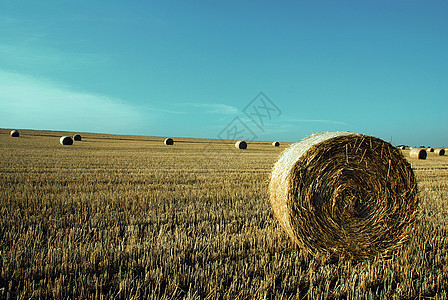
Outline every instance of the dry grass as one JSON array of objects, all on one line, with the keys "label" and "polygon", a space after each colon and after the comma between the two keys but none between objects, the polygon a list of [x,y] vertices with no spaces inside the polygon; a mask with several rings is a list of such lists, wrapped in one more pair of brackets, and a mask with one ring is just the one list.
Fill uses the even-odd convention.
[{"label": "dry grass", "polygon": [[274,147],[269,143],[258,143],[246,151],[236,151],[232,143],[204,144],[204,140],[179,139],[177,147],[167,147],[159,142],[161,138],[83,134],[83,143],[77,143],[70,147],[61,147],[54,139],[70,133],[55,132],[21,131],[21,139],[12,139],[7,130],[0,130],[0,205],[0,298],[51,298],[90,299],[94,298],[205,299],[410,299],[417,298],[446,299],[448,286],[448,157],[432,154],[425,160],[410,159],[419,184],[422,217],[414,227],[408,245],[386,257],[360,263],[350,260],[332,260],[323,256],[311,256],[293,245],[272,215],[267,193],[270,170],[284,147]]}]

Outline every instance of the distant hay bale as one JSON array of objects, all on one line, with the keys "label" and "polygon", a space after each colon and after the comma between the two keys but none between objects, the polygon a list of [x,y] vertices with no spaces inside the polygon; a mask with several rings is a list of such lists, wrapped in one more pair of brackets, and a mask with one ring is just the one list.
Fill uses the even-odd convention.
[{"label": "distant hay bale", "polygon": [[402,150],[406,150],[406,146],[401,146],[400,149]]},{"label": "distant hay bale", "polygon": [[72,145],[73,143],[73,139],[69,136],[62,136],[60,139],[60,143],[63,145]]},{"label": "distant hay bale", "polygon": [[412,158],[422,159],[426,159],[427,157],[427,151],[425,149],[421,148],[414,148],[410,150],[409,155]]},{"label": "distant hay bale", "polygon": [[240,149],[247,149],[247,143],[244,141],[237,141],[235,144],[235,148]]},{"label": "distant hay bale", "polygon": [[275,147],[279,147],[280,145],[281,144],[277,141],[276,141],[271,144]]},{"label": "distant hay bale", "polygon": [[80,134],[76,134],[73,136],[73,140],[76,141],[81,141],[82,139],[81,135]]},{"label": "distant hay bale", "polygon": [[312,254],[319,252],[349,256],[357,258],[366,258],[388,250],[397,248],[407,238],[411,224],[415,221],[418,203],[417,192],[417,184],[411,167],[399,150],[383,140],[374,137],[348,132],[333,132],[310,136],[286,149],[273,167],[269,187],[269,196],[274,214],[286,232],[294,242]]},{"label": "distant hay bale", "polygon": [[434,152],[434,148],[427,148],[427,152]]},{"label": "distant hay bale", "polygon": [[12,138],[13,137],[19,137],[19,131],[17,130],[11,130],[10,134]]},{"label": "distant hay bale", "polygon": [[443,149],[438,149],[440,148],[436,149],[435,148],[434,153],[440,156],[444,156],[445,154],[445,150]]},{"label": "distant hay bale", "polygon": [[171,138],[167,138],[164,140],[164,144],[167,145],[173,145],[174,144],[174,140]]}]

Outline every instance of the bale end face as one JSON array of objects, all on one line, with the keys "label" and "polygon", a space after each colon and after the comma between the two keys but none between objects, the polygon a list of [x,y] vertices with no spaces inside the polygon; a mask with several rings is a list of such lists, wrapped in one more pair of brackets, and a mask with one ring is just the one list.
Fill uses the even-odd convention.
[{"label": "bale end face", "polygon": [[174,144],[174,140],[171,138],[167,138],[164,140],[164,144],[167,145],[173,145]]},{"label": "bale end face", "polygon": [[60,139],[61,146],[62,145],[73,145],[73,139],[69,136],[62,136]]},{"label": "bale end face", "polygon": [[80,134],[76,134],[73,136],[73,140],[76,141],[81,141],[82,139],[81,135]]},{"label": "bale end face", "polygon": [[17,130],[11,130],[10,134],[12,138],[13,137],[19,137],[19,131]]},{"label": "bale end face", "polygon": [[336,132],[312,136],[293,145],[284,151],[272,170],[269,188],[269,197],[274,214],[291,239],[310,253],[322,252],[350,256],[361,259],[370,257],[399,247],[408,235],[410,226],[415,220],[418,202],[416,181],[411,167],[399,150],[388,143],[373,137],[347,132]]},{"label": "bale end face", "polygon": [[247,149],[247,143],[244,141],[237,141],[235,144],[235,148],[240,149]]}]

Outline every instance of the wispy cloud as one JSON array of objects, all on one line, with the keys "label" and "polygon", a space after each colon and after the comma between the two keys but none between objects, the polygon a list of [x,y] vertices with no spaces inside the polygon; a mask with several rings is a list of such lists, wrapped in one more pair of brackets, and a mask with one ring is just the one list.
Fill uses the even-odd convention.
[{"label": "wispy cloud", "polygon": [[146,104],[140,108],[142,109],[142,110],[154,113],[171,114],[178,115],[182,115],[187,113],[187,112],[179,110],[173,109],[160,108],[159,106]]},{"label": "wispy cloud", "polygon": [[126,132],[127,127],[144,121],[139,111],[135,108],[122,100],[92,93],[76,91],[65,85],[49,80],[16,73],[0,71],[0,126],[7,127],[56,129],[67,130],[76,129],[80,131],[113,132]]},{"label": "wispy cloud", "polygon": [[163,113],[181,115],[209,114],[232,115],[238,114],[238,109],[232,106],[224,104],[202,103],[192,103],[188,102],[184,103],[174,103],[170,102],[160,103],[155,102],[151,104],[146,104],[142,109],[150,111],[157,113]]},{"label": "wispy cloud", "polygon": [[107,56],[85,53],[68,53],[55,48],[43,46],[33,46],[32,48],[25,45],[0,44],[0,63],[14,69],[21,69],[25,67],[28,69],[32,68],[41,69],[52,69],[67,70],[80,69],[89,65],[106,63],[108,60]]},{"label": "wispy cloud", "polygon": [[193,103],[190,102],[186,103],[181,103],[180,106],[188,107],[192,109],[194,109],[201,113],[205,113],[224,114],[230,114],[237,115],[239,111],[236,107],[224,104],[214,103]]},{"label": "wispy cloud", "polygon": [[344,125],[349,125],[349,124],[345,122],[332,120],[318,119],[297,119],[293,120],[289,120],[292,122],[303,123],[322,123],[327,124]]},{"label": "wispy cloud", "polygon": [[13,17],[12,17],[8,15],[0,15],[0,24],[5,27],[6,26],[10,25],[11,26],[16,26],[19,22],[20,24],[20,19]]}]

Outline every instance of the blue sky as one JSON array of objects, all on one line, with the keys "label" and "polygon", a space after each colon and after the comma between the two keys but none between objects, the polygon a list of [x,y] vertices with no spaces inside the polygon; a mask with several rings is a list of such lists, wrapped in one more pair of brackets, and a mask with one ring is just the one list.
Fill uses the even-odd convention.
[{"label": "blue sky", "polygon": [[[227,130],[232,127],[244,139],[296,141],[311,134],[325,131],[348,130],[376,136],[396,144],[448,146],[447,116],[448,106],[448,2],[444,1],[250,1],[99,1],[69,0],[21,1],[2,1],[0,5],[0,127],[182,137],[232,138]],[[262,91],[264,100],[256,98]],[[256,124],[257,117],[263,124]]]}]

